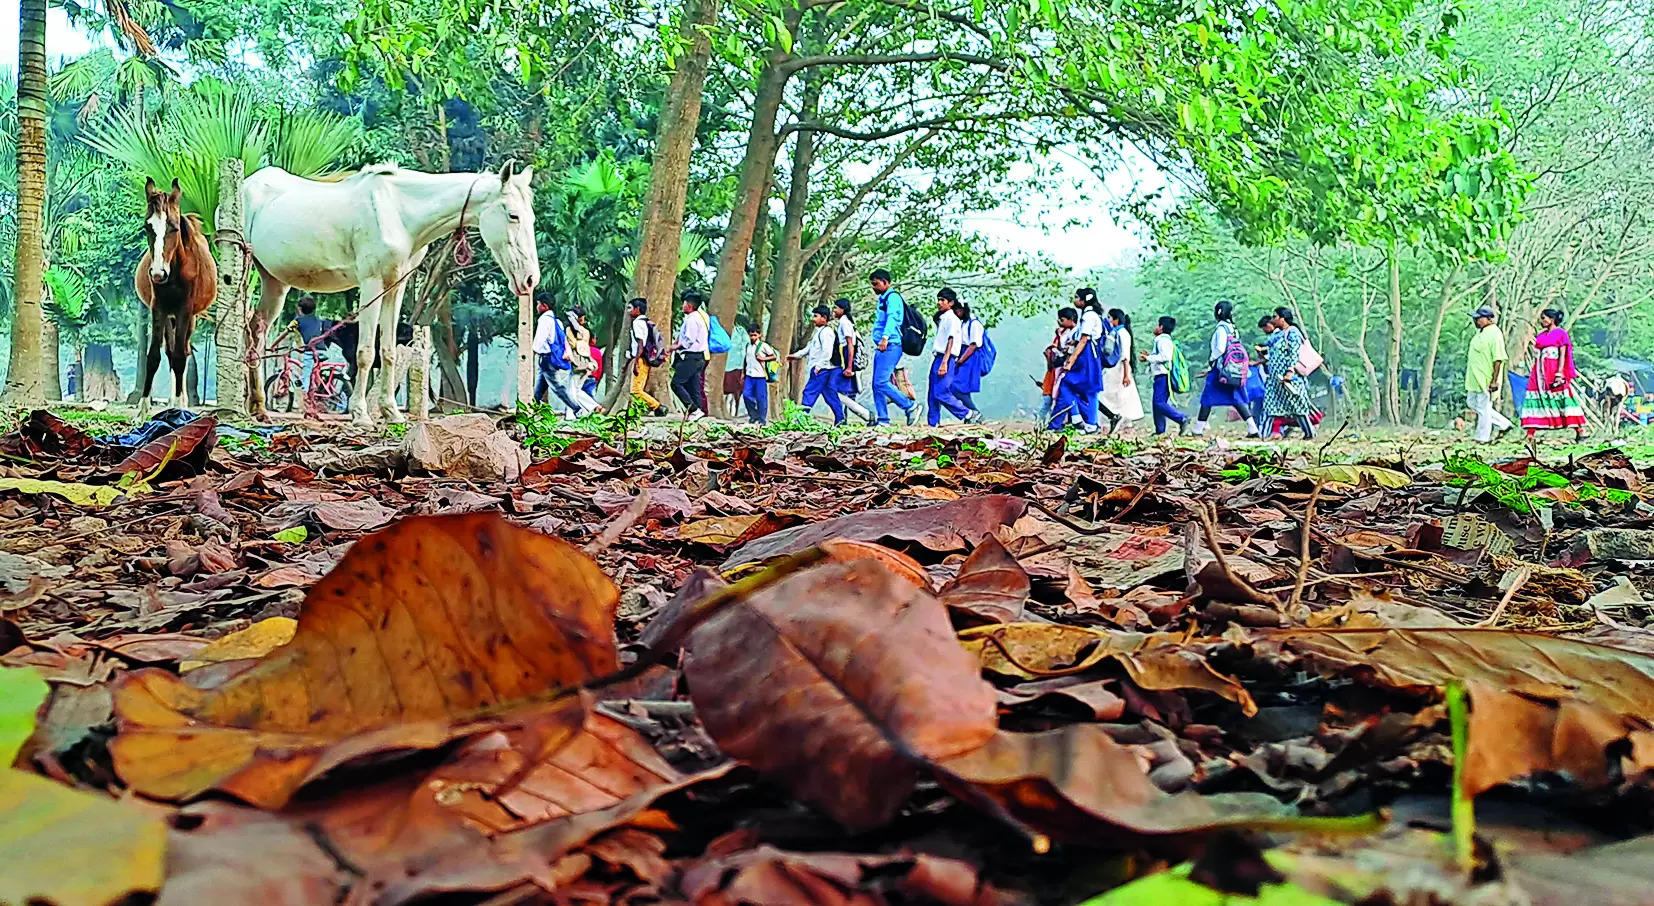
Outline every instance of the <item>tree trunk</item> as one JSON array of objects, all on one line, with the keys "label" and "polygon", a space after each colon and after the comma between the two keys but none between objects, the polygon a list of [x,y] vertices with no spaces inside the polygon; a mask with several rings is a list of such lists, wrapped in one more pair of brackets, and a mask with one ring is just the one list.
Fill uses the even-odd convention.
[{"label": "tree trunk", "polygon": [[469,404],[474,407],[477,405],[477,393],[480,363],[479,359],[481,343],[481,333],[477,324],[474,320],[468,327],[466,333],[466,384]]},{"label": "tree trunk", "polygon": [[56,324],[50,318],[42,320],[41,331],[41,359],[39,365],[43,396],[48,403],[63,400],[61,349],[61,337]]},{"label": "tree trunk", "polygon": [[147,353],[150,323],[149,310],[134,298],[133,302],[139,309],[134,320],[136,325],[136,347],[138,359],[133,388],[127,399],[128,404],[139,404],[143,381],[144,360]]},{"label": "tree trunk", "polygon": [[460,372],[458,362],[458,346],[453,318],[451,299],[446,298],[439,304],[438,321],[434,341],[440,377],[441,398],[457,401],[469,401],[468,386]]},{"label": "tree trunk", "polygon": [[1375,425],[1381,418],[1383,396],[1379,382],[1376,367],[1368,351],[1366,343],[1370,321],[1371,298],[1364,290],[1360,326],[1356,345],[1372,396],[1369,420]]},{"label": "tree trunk", "polygon": [[[773,50],[760,74],[754,101],[753,114],[737,187],[711,293],[711,311],[724,324],[732,323],[739,306],[756,224],[765,202],[780,143],[776,125],[790,71],[782,66],[788,55],[778,50]],[[722,374],[724,355],[714,355],[708,367],[708,373]],[[722,405],[721,382],[708,400],[716,412]]]},{"label": "tree trunk", "polygon": [[115,371],[112,359],[112,345],[107,343],[96,343],[88,346],[85,355],[85,366],[81,374],[81,385],[80,398],[87,401],[96,400],[118,401],[122,399],[120,375]]},{"label": "tree trunk", "polygon": [[1433,388],[1433,380],[1441,333],[1449,310],[1454,301],[1452,289],[1460,270],[1456,265],[1444,276],[1439,298],[1438,312],[1424,359],[1420,383],[1419,398],[1412,414],[1412,423],[1416,428],[1424,426],[1429,403]]},{"label": "tree trunk", "polygon": [[239,415],[263,414],[262,363],[248,357],[248,337],[251,285],[247,268],[248,258],[242,243],[244,235],[244,214],[240,192],[244,171],[244,162],[234,157],[220,160],[219,181],[219,205],[214,217],[219,275],[218,296],[214,304],[216,314],[215,337],[217,385],[217,407]]},{"label": "tree trunk", "polygon": [[753,286],[747,312],[750,323],[763,331],[774,271],[773,266],[775,259],[775,238],[768,213],[761,210],[756,230],[754,245],[755,260]]},{"label": "tree trunk", "polygon": [[16,147],[17,169],[17,236],[14,273],[14,304],[9,363],[4,390],[0,392],[0,401],[13,406],[32,406],[45,402],[42,377],[44,236],[43,216],[46,188],[46,103],[48,78],[45,54],[47,0],[19,0],[18,88],[17,95],[18,133]]},{"label": "tree trunk", "polygon": [[[670,331],[691,159],[701,112],[703,88],[711,52],[710,31],[717,19],[719,0],[684,0],[681,29],[689,39],[688,50],[679,56],[662,105],[653,158],[649,193],[645,204],[634,279],[634,295],[648,300],[647,314],[664,333]],[[609,367],[617,374],[626,370],[625,355],[616,356],[612,346]],[[617,381],[604,405],[612,411],[626,381]],[[657,387],[663,383],[665,369],[660,369],[653,381]]]},{"label": "tree trunk", "polygon": [[1396,244],[1392,239],[1387,248],[1389,309],[1390,310],[1389,343],[1386,367],[1386,402],[1385,414],[1390,424],[1401,425],[1400,406],[1400,371],[1403,331],[1399,262]]},{"label": "tree trunk", "polygon": [[[805,260],[802,248],[802,233],[809,200],[809,177],[814,158],[816,132],[800,131],[795,138],[783,223],[778,245],[773,309],[767,338],[770,344],[784,353],[791,352],[795,332],[802,317],[800,290]],[[801,117],[813,118],[820,96],[820,82],[808,75],[802,99]],[[780,414],[782,398],[796,397],[792,387],[795,371],[788,368],[785,392],[772,395],[771,416]]]}]

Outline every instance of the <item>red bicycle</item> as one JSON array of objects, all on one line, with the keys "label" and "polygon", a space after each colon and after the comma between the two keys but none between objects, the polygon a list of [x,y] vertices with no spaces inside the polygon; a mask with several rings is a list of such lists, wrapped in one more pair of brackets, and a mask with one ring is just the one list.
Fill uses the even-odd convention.
[{"label": "red bicycle", "polygon": [[[345,363],[322,361],[318,356],[305,393],[309,403],[308,409],[342,412],[347,410],[352,388]],[[291,351],[283,357],[280,370],[265,380],[265,397],[267,408],[291,413],[298,398],[297,387],[303,366],[300,354]]]}]

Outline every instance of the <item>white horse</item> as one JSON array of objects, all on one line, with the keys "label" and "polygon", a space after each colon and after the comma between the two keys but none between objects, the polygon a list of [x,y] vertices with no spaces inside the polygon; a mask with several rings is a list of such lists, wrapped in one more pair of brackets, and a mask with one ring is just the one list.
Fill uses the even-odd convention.
[{"label": "white horse", "polygon": [[260,276],[261,294],[252,329],[252,355],[261,358],[268,328],[281,313],[289,289],[336,293],[358,286],[364,305],[356,319],[363,326],[357,348],[358,380],[353,389],[350,408],[354,423],[372,425],[367,395],[368,376],[376,354],[386,372],[377,383],[380,413],[392,423],[404,420],[395,403],[395,384],[388,378],[407,279],[424,258],[430,244],[464,226],[476,225],[516,295],[530,294],[540,278],[534,227],[531,167],[518,173],[509,161],[498,173],[428,173],[403,170],[392,164],[375,165],[334,183],[303,179],[274,166],[260,169],[242,184],[247,238]]}]

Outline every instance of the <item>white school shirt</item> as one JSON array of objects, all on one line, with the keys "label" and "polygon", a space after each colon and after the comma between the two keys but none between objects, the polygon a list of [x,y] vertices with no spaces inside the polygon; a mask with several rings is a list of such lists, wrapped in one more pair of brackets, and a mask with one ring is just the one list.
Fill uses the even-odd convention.
[{"label": "white school shirt", "polygon": [[834,349],[835,331],[831,325],[825,325],[814,329],[810,342],[805,348],[807,368],[812,373],[824,367],[830,367]]},{"label": "white school shirt", "polygon": [[768,379],[765,363],[759,361],[758,356],[767,351],[774,355],[774,350],[762,341],[755,343],[749,341],[744,358],[744,376],[753,378]]},{"label": "white school shirt", "polygon": [[985,329],[981,321],[973,317],[969,322],[965,324],[963,344],[966,348],[973,346],[980,347],[984,345]]},{"label": "white school shirt", "polygon": [[1087,308],[1081,315],[1078,325],[1079,333],[1094,339],[1101,339],[1104,335],[1104,326],[1101,316],[1093,309]]},{"label": "white school shirt", "polygon": [[959,318],[951,309],[942,314],[937,324],[937,332],[932,351],[936,354],[947,354],[951,340],[955,355],[962,351],[962,345],[957,341],[961,338],[962,330],[962,325]]},{"label": "white school shirt", "polygon": [[677,351],[689,353],[700,353],[704,356],[708,354],[709,344],[709,318],[703,311],[697,310],[686,315],[680,328]]},{"label": "white school shirt", "polygon": [[532,346],[533,352],[543,355],[550,353],[556,330],[556,317],[550,310],[538,316],[537,327]]},{"label": "white school shirt", "polygon": [[630,349],[631,358],[640,358],[642,349],[648,338],[648,324],[646,316],[640,316],[632,320],[632,341]]},{"label": "white school shirt", "polygon": [[1154,347],[1148,358],[1151,368],[1151,377],[1170,374],[1170,364],[1173,358],[1175,347],[1174,342],[1170,336],[1165,334],[1159,334],[1154,336]]}]

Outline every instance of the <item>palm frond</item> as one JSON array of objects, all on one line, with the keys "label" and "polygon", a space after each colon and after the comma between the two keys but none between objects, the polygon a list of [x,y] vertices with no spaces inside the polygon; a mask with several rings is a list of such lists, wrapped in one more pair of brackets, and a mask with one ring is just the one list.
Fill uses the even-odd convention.
[{"label": "palm frond", "polygon": [[95,318],[93,301],[84,281],[77,272],[54,266],[46,270],[43,281],[48,295],[43,302],[43,311],[64,335],[75,336],[85,330]]},{"label": "palm frond", "polygon": [[285,112],[271,124],[270,163],[296,175],[313,178],[337,172],[344,156],[361,137],[361,127],[359,121],[331,114],[306,111]]},{"label": "palm frond", "polygon": [[710,240],[702,234],[687,232],[680,233],[678,264],[678,273],[680,274],[705,255],[710,249]]}]

